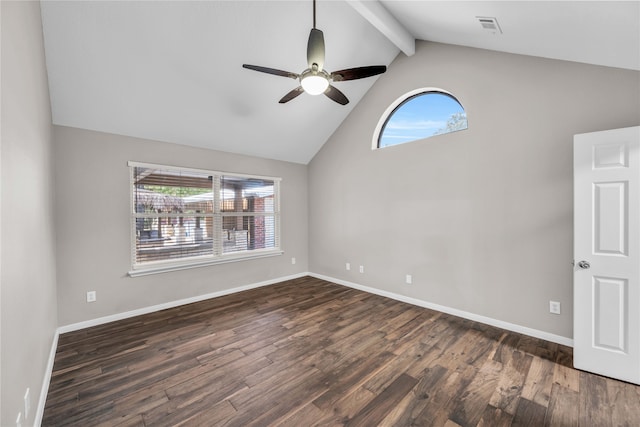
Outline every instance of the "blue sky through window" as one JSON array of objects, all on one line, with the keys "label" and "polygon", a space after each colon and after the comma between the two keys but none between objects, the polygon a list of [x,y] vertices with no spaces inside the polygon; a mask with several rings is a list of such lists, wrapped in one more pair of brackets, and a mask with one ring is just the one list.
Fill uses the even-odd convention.
[{"label": "blue sky through window", "polygon": [[451,96],[437,92],[425,92],[408,99],[392,112],[381,133],[379,143],[379,148],[395,145],[426,138],[467,128],[466,115],[461,105]]}]

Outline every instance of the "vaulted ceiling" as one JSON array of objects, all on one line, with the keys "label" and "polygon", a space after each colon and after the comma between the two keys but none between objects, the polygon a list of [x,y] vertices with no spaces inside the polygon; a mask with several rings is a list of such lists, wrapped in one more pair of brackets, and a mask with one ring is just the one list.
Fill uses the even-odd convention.
[{"label": "vaulted ceiling", "polygon": [[[312,1],[228,1],[42,1],[42,12],[45,46],[54,125],[56,124],[307,164],[379,77],[334,83],[351,101],[344,107],[323,96],[302,95],[283,105],[277,101],[299,84],[294,80],[243,69],[243,62],[300,73],[306,66],[306,43],[312,24]],[[324,32],[326,48],[325,68],[330,71],[365,65],[391,65],[396,55],[410,54],[414,39],[440,42],[606,66],[640,70],[640,1],[482,1],[320,0],[317,6],[317,27]],[[501,31],[484,31],[477,17],[496,17]]]}]

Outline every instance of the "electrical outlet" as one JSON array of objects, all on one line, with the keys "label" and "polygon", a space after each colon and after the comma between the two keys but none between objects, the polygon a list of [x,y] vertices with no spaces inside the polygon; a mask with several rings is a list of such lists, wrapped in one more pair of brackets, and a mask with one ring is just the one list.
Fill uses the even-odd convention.
[{"label": "electrical outlet", "polygon": [[297,258],[293,257],[291,259],[291,264],[294,265],[296,264],[296,259]]},{"label": "electrical outlet", "polygon": [[555,314],[561,314],[561,303],[556,301],[549,301],[549,309],[550,313]]},{"label": "electrical outlet", "polygon": [[359,267],[359,271],[360,273],[364,273],[364,266],[360,265]]},{"label": "electrical outlet", "polygon": [[408,274],[406,276],[405,282],[406,280],[406,284],[412,284],[412,276]]},{"label": "electrical outlet", "polygon": [[86,301],[89,302],[95,302],[97,298],[96,291],[88,291],[86,295]]},{"label": "electrical outlet", "polygon": [[30,390],[28,387],[24,395],[24,416],[25,420],[29,418],[30,408],[31,403],[30,402]]},{"label": "electrical outlet", "polygon": [[347,262],[345,265],[346,270],[349,271],[351,268],[350,263]]},{"label": "electrical outlet", "polygon": [[22,413],[18,413],[16,420],[16,427],[22,427]]}]

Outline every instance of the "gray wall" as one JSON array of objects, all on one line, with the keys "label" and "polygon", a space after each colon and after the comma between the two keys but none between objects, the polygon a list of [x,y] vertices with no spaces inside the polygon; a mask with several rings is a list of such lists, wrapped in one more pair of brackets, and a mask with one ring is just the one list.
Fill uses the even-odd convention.
[{"label": "gray wall", "polygon": [[[307,166],[298,164],[257,158],[72,128],[54,126],[55,142],[58,282],[59,325],[62,326],[147,307],[304,272],[308,270],[308,235]],[[133,278],[127,276],[130,267],[130,217],[129,160],[212,170],[282,177],[281,190],[281,247],[286,253],[281,256],[223,264]],[[86,304],[86,293],[89,289],[97,291],[97,302]],[[296,257],[296,265],[291,264],[291,257]]]},{"label": "gray wall", "polygon": [[16,417],[23,409],[23,398],[26,388],[30,388],[31,412],[25,420],[23,411],[23,424],[32,426],[57,322],[56,305],[55,239],[53,213],[53,191],[52,136],[51,115],[44,55],[39,2],[10,2],[2,1],[0,5],[2,50],[1,81],[2,102],[1,159],[1,276],[0,280],[1,306],[1,411],[0,426],[15,426]]},{"label": "gray wall", "polygon": [[[640,73],[630,71],[418,41],[415,57],[400,55],[309,164],[310,224],[310,271],[569,338],[572,338],[572,136],[579,133],[638,125],[640,121]],[[452,92],[467,110],[469,130],[379,150],[371,150],[373,131],[386,108],[401,95],[420,87],[436,87]],[[548,313],[549,299],[562,302],[561,316]],[[404,284],[405,274],[413,274],[413,285]],[[345,261],[352,263],[352,271],[345,271]],[[358,273],[358,265],[364,265],[365,273]]]}]

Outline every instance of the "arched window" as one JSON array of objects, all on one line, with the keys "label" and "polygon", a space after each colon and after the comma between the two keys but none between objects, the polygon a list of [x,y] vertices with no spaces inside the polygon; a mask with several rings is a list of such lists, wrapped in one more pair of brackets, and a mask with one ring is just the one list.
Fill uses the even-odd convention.
[{"label": "arched window", "polygon": [[374,134],[373,148],[381,148],[401,144],[434,136],[467,129],[467,119],[465,110],[457,99],[451,94],[441,89],[429,88],[422,88],[403,95],[390,106],[380,120]]}]

